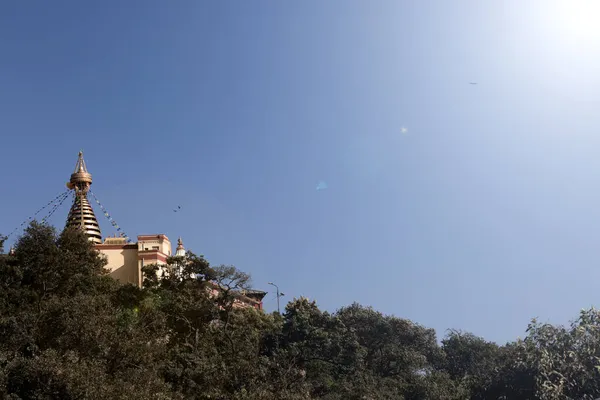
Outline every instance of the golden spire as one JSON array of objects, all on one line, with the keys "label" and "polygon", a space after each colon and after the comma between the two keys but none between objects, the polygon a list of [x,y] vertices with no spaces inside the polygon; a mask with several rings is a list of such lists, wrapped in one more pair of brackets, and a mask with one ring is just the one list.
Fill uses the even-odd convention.
[{"label": "golden spire", "polygon": [[101,236],[101,232],[93,210],[88,200],[87,194],[92,183],[92,176],[87,170],[82,151],[80,151],[74,172],[71,175],[70,180],[67,184],[67,187],[75,192],[75,198],[67,219],[66,227],[77,227],[81,228],[91,241],[96,244],[102,243]]}]

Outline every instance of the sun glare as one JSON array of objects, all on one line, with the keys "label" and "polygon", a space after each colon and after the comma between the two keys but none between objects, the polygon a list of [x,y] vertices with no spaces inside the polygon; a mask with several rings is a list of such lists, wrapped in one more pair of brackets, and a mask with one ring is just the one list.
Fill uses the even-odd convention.
[{"label": "sun glare", "polygon": [[600,38],[600,0],[562,0],[557,3],[556,14],[553,19],[559,29],[560,34],[568,36],[569,41],[573,40],[584,43],[595,42]]}]

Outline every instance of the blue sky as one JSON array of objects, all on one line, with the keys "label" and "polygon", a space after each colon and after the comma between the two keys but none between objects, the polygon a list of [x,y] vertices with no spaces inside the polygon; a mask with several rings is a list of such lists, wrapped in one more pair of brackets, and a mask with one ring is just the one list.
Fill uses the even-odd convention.
[{"label": "blue sky", "polygon": [[[222,2],[142,0],[91,2],[58,1],[6,2],[0,3],[0,158],[4,170],[0,230],[6,234],[64,189],[81,148],[94,178],[93,191],[128,235],[165,233],[174,241],[181,234],[187,247],[216,263],[232,264],[252,274],[255,287],[270,290],[267,281],[275,281],[288,298],[304,295],[331,311],[355,301],[437,329],[460,328],[502,343],[522,335],[531,317],[561,324],[576,316],[579,309],[600,303],[600,160],[599,156],[600,28],[596,27],[600,8],[591,1],[386,1]],[[62,227],[69,207],[65,204],[50,221]],[[105,234],[116,233],[107,221],[100,219]],[[265,306],[272,311],[277,303],[270,293]],[[327,189],[315,190],[320,181],[327,182]]]}]

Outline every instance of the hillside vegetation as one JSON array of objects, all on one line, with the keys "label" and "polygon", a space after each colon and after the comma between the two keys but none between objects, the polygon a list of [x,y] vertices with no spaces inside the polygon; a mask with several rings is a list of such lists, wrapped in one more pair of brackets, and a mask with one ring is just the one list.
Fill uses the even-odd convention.
[{"label": "hillside vegetation", "polygon": [[[378,399],[592,399],[600,396],[600,315],[595,309],[583,311],[569,328],[531,322],[526,338],[500,346],[465,332],[449,331],[439,345],[434,331],[405,319],[386,315],[355,303],[331,313],[320,310],[315,302],[300,297],[288,303],[283,314],[269,314],[252,309],[235,309],[232,305],[234,292],[247,286],[250,277],[230,266],[211,267],[204,258],[188,253],[187,260],[171,259],[176,268],[162,280],[157,279],[152,266],[144,269],[144,289],[119,284],[107,275],[104,260],[80,232],[71,229],[58,234],[54,228],[33,222],[17,242],[14,255],[0,254],[0,399],[149,399],[290,400],[313,399],[341,400]],[[219,282],[226,288],[218,298],[208,298],[206,287],[208,281]]]}]

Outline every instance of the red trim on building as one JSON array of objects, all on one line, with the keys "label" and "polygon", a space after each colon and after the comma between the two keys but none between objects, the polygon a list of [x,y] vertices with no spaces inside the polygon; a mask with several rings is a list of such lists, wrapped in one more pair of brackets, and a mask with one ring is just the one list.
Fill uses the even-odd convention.
[{"label": "red trim on building", "polygon": [[128,249],[136,249],[138,248],[137,244],[125,244],[121,245],[103,244],[97,244],[94,246],[100,250],[107,250]]},{"label": "red trim on building", "polygon": [[167,258],[167,256],[166,255],[155,250],[154,251],[150,250],[146,251],[139,251],[138,254],[138,260],[151,261],[157,261],[166,262]]}]

